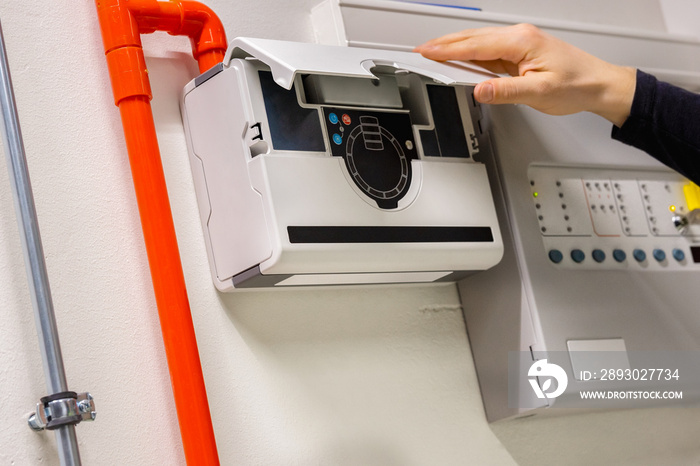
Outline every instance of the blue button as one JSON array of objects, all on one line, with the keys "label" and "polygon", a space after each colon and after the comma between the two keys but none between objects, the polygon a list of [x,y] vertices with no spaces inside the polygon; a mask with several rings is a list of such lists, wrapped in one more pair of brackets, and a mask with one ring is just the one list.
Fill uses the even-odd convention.
[{"label": "blue button", "polygon": [[679,261],[677,262],[682,262],[685,258],[685,254],[683,250],[676,248],[677,249],[673,249],[672,253],[675,260]]},{"label": "blue button", "polygon": [[560,250],[555,249],[551,249],[548,254],[549,258],[552,262],[556,264],[560,263],[563,259],[563,255]]},{"label": "blue button", "polygon": [[614,251],[613,249],[613,257],[615,261],[620,262],[624,262],[626,259],[626,254],[624,250],[619,249],[615,249]]},{"label": "blue button", "polygon": [[337,124],[339,120],[338,116],[334,113],[330,113],[328,117],[330,122],[333,124]]},{"label": "blue button", "polygon": [[653,252],[653,257],[659,262],[661,262],[665,260],[666,259],[666,255],[664,251],[660,249],[654,249]]},{"label": "blue button", "polygon": [[596,249],[592,251],[592,256],[595,261],[599,263],[602,263],[606,258],[606,256],[605,252],[599,249]]},{"label": "blue button", "polygon": [[585,258],[585,254],[582,250],[578,249],[573,249],[575,250],[572,250],[570,255],[571,255],[572,260],[577,263],[581,263]]},{"label": "blue button", "polygon": [[339,134],[335,133],[332,137],[334,143],[338,145],[342,144],[342,136]]},{"label": "blue button", "polygon": [[639,262],[644,262],[646,259],[646,254],[643,250],[639,249],[635,249],[633,252],[633,258]]}]

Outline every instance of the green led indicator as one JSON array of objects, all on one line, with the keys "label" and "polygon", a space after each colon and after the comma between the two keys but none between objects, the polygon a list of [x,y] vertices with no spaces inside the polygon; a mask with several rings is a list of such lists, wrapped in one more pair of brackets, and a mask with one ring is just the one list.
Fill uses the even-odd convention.
[{"label": "green led indicator", "polygon": [[539,192],[533,192],[533,197],[536,198],[537,198],[539,194],[537,193]]}]

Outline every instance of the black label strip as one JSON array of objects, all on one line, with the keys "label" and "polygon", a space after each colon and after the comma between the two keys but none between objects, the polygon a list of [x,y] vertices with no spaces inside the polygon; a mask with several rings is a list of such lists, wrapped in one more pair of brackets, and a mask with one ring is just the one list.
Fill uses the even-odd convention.
[{"label": "black label strip", "polygon": [[436,243],[463,242],[494,242],[492,231],[490,227],[480,226],[445,227],[430,227],[426,226],[408,227],[391,226],[387,227],[375,226],[287,226],[290,243],[425,243],[431,242]]}]

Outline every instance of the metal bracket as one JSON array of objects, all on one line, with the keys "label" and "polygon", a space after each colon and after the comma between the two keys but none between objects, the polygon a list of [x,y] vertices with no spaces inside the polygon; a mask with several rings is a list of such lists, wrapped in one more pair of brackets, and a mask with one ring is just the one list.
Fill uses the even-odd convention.
[{"label": "metal bracket", "polygon": [[75,425],[83,421],[95,421],[96,413],[94,400],[90,393],[83,393],[77,394],[76,392],[66,391],[41,398],[39,403],[36,406],[36,412],[31,414],[28,419],[28,423],[31,428],[36,431],[49,430],[54,430],[66,425]]}]

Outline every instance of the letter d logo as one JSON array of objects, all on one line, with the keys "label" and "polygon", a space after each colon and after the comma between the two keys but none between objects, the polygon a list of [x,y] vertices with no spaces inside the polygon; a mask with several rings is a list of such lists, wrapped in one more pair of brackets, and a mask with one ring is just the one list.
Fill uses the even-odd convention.
[{"label": "letter d logo", "polygon": [[[533,363],[528,372],[528,380],[538,398],[555,398],[559,396],[565,391],[568,384],[568,378],[566,373],[559,365],[547,362],[547,358]],[[555,391],[547,392],[551,387],[553,378],[557,383]],[[538,377],[543,379],[542,387],[541,389],[536,378]]]}]

